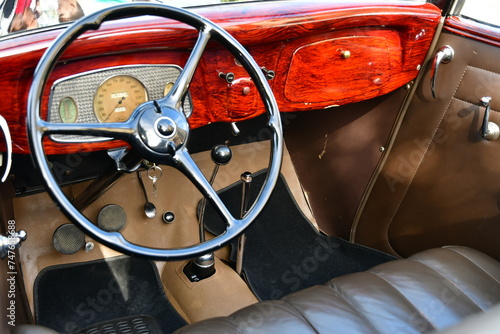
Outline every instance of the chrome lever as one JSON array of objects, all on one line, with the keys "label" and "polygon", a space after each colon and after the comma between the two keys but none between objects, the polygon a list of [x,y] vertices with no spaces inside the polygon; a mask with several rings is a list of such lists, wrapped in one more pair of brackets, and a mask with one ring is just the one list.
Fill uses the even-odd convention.
[{"label": "chrome lever", "polygon": [[[197,282],[211,276],[215,273],[215,261],[213,253],[209,253],[190,260],[183,269],[184,274],[186,275],[191,282]],[[220,166],[228,164],[232,158],[232,150],[226,145],[217,145],[212,148],[211,155],[212,160],[215,164],[211,177],[209,181],[210,186],[213,185]],[[200,242],[205,242],[204,218],[207,201],[206,197],[203,197],[200,204],[199,219],[199,232]]]},{"label": "chrome lever", "polygon": [[433,64],[431,72],[431,89],[433,98],[436,98],[435,88],[436,82],[436,78],[438,70],[440,64],[445,64],[450,63],[454,56],[454,51],[452,47],[448,45],[445,45],[439,49],[434,58]]},{"label": "chrome lever", "polygon": [[490,111],[490,106],[492,98],[490,97],[483,97],[480,101],[481,105],[485,107],[485,111],[482,125],[481,134],[484,139],[491,141],[498,139],[500,135],[500,130],[499,126],[495,123],[489,121]]},{"label": "chrome lever", "polygon": [[[27,234],[23,229],[17,232],[14,230],[9,230],[6,236],[0,234],[0,258],[3,259],[8,256],[13,255],[13,251],[21,246],[22,242],[24,242],[27,238]],[[11,226],[13,225],[8,225]]]},{"label": "chrome lever", "polygon": [[3,160],[5,160],[5,170],[4,175],[0,175],[0,182],[4,183],[9,174],[11,166],[12,160],[12,142],[8,125],[5,119],[5,118],[0,115],[0,132],[2,132],[5,139],[6,149],[6,155],[5,159],[1,152],[0,155],[0,167],[4,164]]},{"label": "chrome lever", "polygon": [[[240,214],[242,219],[245,216],[249,209],[250,203],[250,190],[251,184],[253,180],[251,172],[245,172],[241,174],[242,188],[242,197]],[[238,239],[238,243],[236,265],[235,270],[238,275],[242,274],[243,257],[246,239],[246,235],[243,233]]]}]

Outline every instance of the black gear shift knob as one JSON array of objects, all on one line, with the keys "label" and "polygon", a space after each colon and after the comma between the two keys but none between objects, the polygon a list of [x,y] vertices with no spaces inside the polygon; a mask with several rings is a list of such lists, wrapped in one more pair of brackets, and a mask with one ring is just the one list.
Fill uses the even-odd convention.
[{"label": "black gear shift knob", "polygon": [[212,148],[211,155],[211,157],[214,163],[220,166],[229,163],[232,157],[232,152],[230,148],[226,145],[217,145]]}]

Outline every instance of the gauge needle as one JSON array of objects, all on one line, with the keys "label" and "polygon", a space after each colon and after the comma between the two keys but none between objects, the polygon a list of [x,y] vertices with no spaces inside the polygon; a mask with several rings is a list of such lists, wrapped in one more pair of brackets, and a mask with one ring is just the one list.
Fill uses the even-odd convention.
[{"label": "gauge needle", "polygon": [[125,99],[125,97],[121,97],[121,98],[118,102],[117,104],[108,115],[103,121],[104,122],[106,122],[111,116],[114,112],[115,109],[121,104],[122,104]]}]

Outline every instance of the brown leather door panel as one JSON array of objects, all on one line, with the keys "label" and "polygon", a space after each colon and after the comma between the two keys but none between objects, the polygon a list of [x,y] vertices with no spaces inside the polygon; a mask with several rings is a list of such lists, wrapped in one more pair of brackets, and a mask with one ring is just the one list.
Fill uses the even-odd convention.
[{"label": "brown leather door panel", "polygon": [[500,141],[487,141],[481,137],[481,126],[485,109],[479,102],[483,96],[492,96],[490,121],[500,124],[500,48],[450,33],[443,33],[437,45],[437,49],[448,44],[455,50],[455,56],[451,63],[441,65],[437,74],[436,99],[431,96],[429,72],[424,77],[410,105],[384,165],[374,180],[371,192],[365,196],[366,202],[358,214],[351,237],[354,241],[402,256],[407,256],[424,249],[442,245],[455,244],[470,246],[500,259],[500,249],[497,245],[500,232]]}]

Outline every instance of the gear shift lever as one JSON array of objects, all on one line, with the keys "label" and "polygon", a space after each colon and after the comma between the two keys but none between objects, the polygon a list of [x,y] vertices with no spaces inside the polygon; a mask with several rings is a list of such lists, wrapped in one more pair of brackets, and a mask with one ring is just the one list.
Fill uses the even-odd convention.
[{"label": "gear shift lever", "polygon": [[[215,273],[214,260],[214,256],[212,252],[193,259],[184,267],[183,271],[192,282],[196,282],[209,277]],[[226,165],[232,159],[232,150],[226,145],[217,145],[212,148],[211,155],[212,160],[215,164],[211,177],[209,181],[210,185],[213,185],[220,166]],[[205,242],[204,225],[204,219],[206,203],[206,198],[204,197],[201,202],[201,208],[199,216],[199,232],[200,242]]]},{"label": "gear shift lever", "polygon": [[[213,185],[220,166],[228,164],[232,157],[232,152],[230,148],[226,145],[217,145],[212,148],[211,155],[212,160],[215,164],[211,177],[209,181],[210,185]],[[205,242],[204,225],[204,218],[206,203],[206,198],[204,197],[201,203],[201,211],[199,217],[199,227],[200,225],[199,232],[200,242]]]}]

